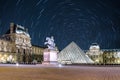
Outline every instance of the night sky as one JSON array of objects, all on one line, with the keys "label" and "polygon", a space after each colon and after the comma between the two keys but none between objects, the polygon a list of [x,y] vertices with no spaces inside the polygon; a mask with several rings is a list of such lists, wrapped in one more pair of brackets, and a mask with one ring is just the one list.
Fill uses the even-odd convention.
[{"label": "night sky", "polygon": [[8,29],[11,22],[21,25],[27,28],[28,28],[30,34],[32,39],[32,44],[38,45],[40,46],[44,46],[45,38],[48,36],[54,36],[55,42],[58,48],[62,49],[66,46],[72,41],[75,41],[81,48],[85,50],[89,48],[89,46],[93,43],[98,43],[102,49],[109,49],[120,48],[120,0],[0,0],[0,35],[4,34]]}]

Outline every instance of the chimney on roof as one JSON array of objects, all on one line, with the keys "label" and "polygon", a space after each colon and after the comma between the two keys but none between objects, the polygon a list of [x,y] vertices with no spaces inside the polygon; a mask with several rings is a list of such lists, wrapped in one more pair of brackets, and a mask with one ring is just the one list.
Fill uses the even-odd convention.
[{"label": "chimney on roof", "polygon": [[14,30],[14,23],[10,23],[10,34],[12,34]]}]

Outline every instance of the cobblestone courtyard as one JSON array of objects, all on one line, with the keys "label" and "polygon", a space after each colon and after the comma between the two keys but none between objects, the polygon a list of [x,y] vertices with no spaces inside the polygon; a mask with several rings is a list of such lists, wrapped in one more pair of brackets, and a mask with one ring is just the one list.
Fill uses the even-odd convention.
[{"label": "cobblestone courtyard", "polygon": [[95,67],[91,66],[93,67],[87,66],[73,66],[57,67],[52,67],[46,66],[48,67],[42,67],[38,65],[39,66],[33,65],[31,66],[0,66],[0,80],[120,80],[120,67]]}]

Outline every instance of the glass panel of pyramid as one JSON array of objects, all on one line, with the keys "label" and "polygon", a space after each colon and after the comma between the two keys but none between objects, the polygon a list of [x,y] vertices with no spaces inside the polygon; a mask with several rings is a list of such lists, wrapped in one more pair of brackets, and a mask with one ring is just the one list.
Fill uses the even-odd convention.
[{"label": "glass panel of pyramid", "polygon": [[59,54],[58,52],[58,61],[59,63],[63,63],[63,60],[65,62],[78,63],[93,63],[93,62],[82,50],[75,42],[71,42],[68,46],[63,49]]}]

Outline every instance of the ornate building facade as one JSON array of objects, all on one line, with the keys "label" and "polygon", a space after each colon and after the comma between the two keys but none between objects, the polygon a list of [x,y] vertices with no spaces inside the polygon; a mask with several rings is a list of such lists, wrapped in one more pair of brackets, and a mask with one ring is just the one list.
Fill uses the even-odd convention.
[{"label": "ornate building facade", "polygon": [[94,62],[96,64],[120,64],[120,49],[100,49],[100,46],[97,44],[92,44],[89,49],[86,53]]},{"label": "ornate building facade", "polygon": [[8,31],[3,35],[0,38],[0,62],[3,63],[8,63],[6,62],[15,63],[17,62],[22,63],[28,63],[33,61],[34,60],[38,61],[39,62],[43,61],[42,60],[43,50],[44,48],[43,47],[35,46],[31,44],[31,38],[28,32],[28,29],[27,29],[22,26],[12,23],[10,23],[10,27]]},{"label": "ornate building facade", "polygon": [[103,49],[103,63],[106,64],[120,64],[120,49]]},{"label": "ornate building facade", "polygon": [[104,51],[100,50],[100,46],[96,43],[93,43],[90,47],[88,51],[86,53],[94,62],[95,63],[103,63],[103,59],[102,54],[103,56],[103,52]]}]

